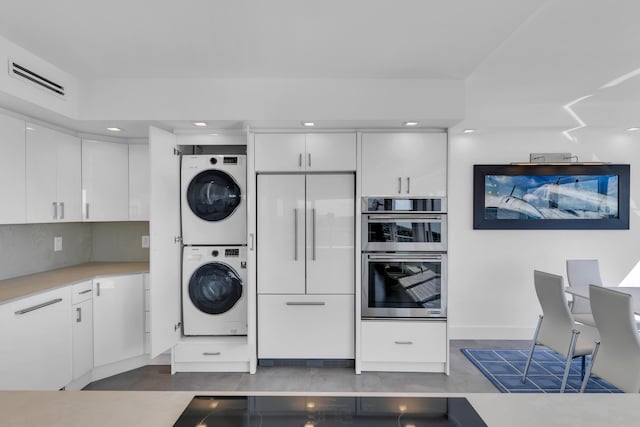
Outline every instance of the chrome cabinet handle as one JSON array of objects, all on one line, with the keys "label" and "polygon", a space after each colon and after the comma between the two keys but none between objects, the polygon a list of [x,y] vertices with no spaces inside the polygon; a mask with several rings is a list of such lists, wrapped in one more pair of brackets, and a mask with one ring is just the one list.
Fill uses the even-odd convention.
[{"label": "chrome cabinet handle", "polygon": [[314,207],[312,210],[312,238],[313,242],[312,251],[312,260],[315,261],[316,259],[316,210]]},{"label": "chrome cabinet handle", "polygon": [[411,341],[395,341],[395,344],[402,345],[411,345],[414,343]]},{"label": "chrome cabinet handle", "polygon": [[85,203],[85,213],[86,219],[89,219],[90,215],[89,214],[89,203],[87,203],[89,202]]},{"label": "chrome cabinet handle", "polygon": [[96,296],[100,297],[100,282],[97,282],[96,285]]},{"label": "chrome cabinet handle", "polygon": [[56,202],[52,202],[53,206],[53,219],[57,219],[58,213],[57,204]]},{"label": "chrome cabinet handle", "polygon": [[92,290],[92,289],[89,289],[82,291],[77,294],[81,295],[88,293],[93,291]]},{"label": "chrome cabinet handle", "polygon": [[60,203],[60,219],[64,219],[64,202],[60,202],[59,205]]},{"label": "chrome cabinet handle", "polygon": [[410,177],[407,177],[407,189],[406,193],[409,194],[410,192]]},{"label": "chrome cabinet handle", "polygon": [[311,153],[308,153],[308,166],[311,167]]},{"label": "chrome cabinet handle", "polygon": [[288,306],[323,306],[327,303],[319,301],[311,302],[294,301],[290,301],[285,303]]},{"label": "chrome cabinet handle", "polygon": [[252,251],[254,250],[254,234],[252,233],[249,234],[250,242],[250,246],[249,250]]},{"label": "chrome cabinet handle", "polygon": [[299,159],[298,163],[299,167],[302,167],[302,153],[299,153]]},{"label": "chrome cabinet handle", "polygon": [[221,352],[203,352],[202,354],[205,356],[217,356],[221,355]]},{"label": "chrome cabinet handle", "polygon": [[76,309],[76,314],[77,314],[76,318],[76,322],[79,323],[82,321],[81,308],[79,307],[77,308]]},{"label": "chrome cabinet handle", "polygon": [[28,313],[50,305],[52,305],[62,301],[62,298],[58,298],[51,300],[34,306],[19,310],[15,312],[15,315],[20,315]]},{"label": "chrome cabinet handle", "polygon": [[393,261],[414,260],[441,260],[443,259],[442,255],[436,254],[427,254],[405,253],[393,255],[394,254],[371,254],[367,255],[367,259],[372,261],[381,260]]},{"label": "chrome cabinet handle", "polygon": [[297,240],[298,228],[298,217],[297,213],[298,209],[294,207],[293,211],[294,219],[294,236],[293,234],[294,242],[294,261],[298,260],[297,252],[298,254],[298,244]]},{"label": "chrome cabinet handle", "polygon": [[401,192],[402,182],[402,178],[400,177],[398,177],[398,194],[402,193]]}]

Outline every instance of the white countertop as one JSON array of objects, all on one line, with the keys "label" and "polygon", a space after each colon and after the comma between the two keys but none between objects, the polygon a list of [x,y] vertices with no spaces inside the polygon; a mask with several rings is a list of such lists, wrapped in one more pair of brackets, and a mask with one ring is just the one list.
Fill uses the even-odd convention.
[{"label": "white countertop", "polygon": [[[85,426],[101,427],[124,426],[149,427],[172,426],[194,395],[245,395],[247,393],[123,391],[0,391],[0,425],[5,426],[35,426],[62,427]],[[599,427],[634,426],[640,423],[640,394],[498,394],[492,393],[470,394],[411,394],[367,393],[273,393],[257,392],[252,395],[391,396],[431,396],[466,397],[490,427],[566,426]]]}]

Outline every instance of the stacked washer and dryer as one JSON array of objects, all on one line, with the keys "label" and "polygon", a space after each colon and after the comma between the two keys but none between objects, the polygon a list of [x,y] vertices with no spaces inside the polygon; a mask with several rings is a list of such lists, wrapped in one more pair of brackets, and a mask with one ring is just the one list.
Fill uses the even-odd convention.
[{"label": "stacked washer and dryer", "polygon": [[247,335],[247,298],[246,283],[247,277],[246,262],[247,258],[246,235],[246,155],[183,155],[182,159],[181,176],[181,207],[183,254],[182,305],[183,315],[183,335],[188,336]]}]

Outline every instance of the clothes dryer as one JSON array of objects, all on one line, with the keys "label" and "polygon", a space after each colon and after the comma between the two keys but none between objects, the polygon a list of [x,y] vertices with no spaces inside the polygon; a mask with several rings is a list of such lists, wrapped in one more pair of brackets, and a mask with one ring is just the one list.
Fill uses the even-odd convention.
[{"label": "clothes dryer", "polygon": [[246,155],[187,155],[182,157],[181,184],[181,208],[183,245],[239,245],[246,244],[246,204],[245,200],[246,180]]},{"label": "clothes dryer", "polygon": [[183,279],[182,289],[183,331],[184,335],[247,335],[247,296],[246,283],[247,275],[246,264],[247,248],[242,246],[230,247],[185,246],[183,250]]}]

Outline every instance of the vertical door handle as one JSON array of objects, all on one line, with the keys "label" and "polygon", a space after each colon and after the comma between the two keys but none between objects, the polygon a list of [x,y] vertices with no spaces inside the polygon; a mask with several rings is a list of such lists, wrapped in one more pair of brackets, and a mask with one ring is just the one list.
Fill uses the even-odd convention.
[{"label": "vertical door handle", "polygon": [[409,194],[410,192],[410,177],[407,177],[407,188],[406,193]]},{"label": "vertical door handle", "polygon": [[312,210],[312,238],[313,242],[312,251],[312,260],[315,261],[316,259],[316,210],[314,207]]},{"label": "vertical door handle", "polygon": [[308,166],[311,167],[311,153],[308,153]]},{"label": "vertical door handle", "polygon": [[79,323],[82,321],[81,308],[82,307],[78,307],[77,309],[76,307],[76,322]]},{"label": "vertical door handle", "polygon": [[402,178],[400,177],[398,177],[398,194],[402,193],[401,192],[402,182]]},{"label": "vertical door handle", "polygon": [[60,219],[64,219],[64,202],[60,202],[59,205],[60,203]]},{"label": "vertical door handle", "polygon": [[96,296],[100,297],[100,282],[97,282],[96,285]]},{"label": "vertical door handle", "polygon": [[85,203],[85,213],[86,219],[89,219],[90,215],[89,214],[89,203],[87,203],[89,202]]},{"label": "vertical door handle", "polygon": [[52,202],[53,206],[53,219],[57,219],[58,213],[57,204],[56,202]]},{"label": "vertical door handle", "polygon": [[297,257],[298,251],[298,241],[297,237],[298,233],[298,217],[297,213],[298,209],[294,207],[293,211],[294,219],[294,232],[293,236],[294,242],[294,261],[298,261],[298,255]]},{"label": "vertical door handle", "polygon": [[252,233],[249,234],[250,241],[250,245],[249,250],[252,251],[254,250],[254,234]]},{"label": "vertical door handle", "polygon": [[301,169],[302,166],[302,153],[299,153],[299,159],[298,164]]}]

